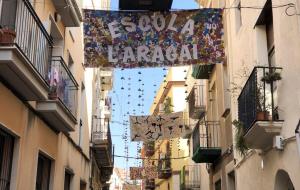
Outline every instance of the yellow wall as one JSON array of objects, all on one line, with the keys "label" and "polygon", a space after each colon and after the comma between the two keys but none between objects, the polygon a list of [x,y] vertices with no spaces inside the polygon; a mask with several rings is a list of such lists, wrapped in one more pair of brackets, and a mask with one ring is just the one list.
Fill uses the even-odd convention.
[{"label": "yellow wall", "polygon": [[[82,27],[78,27],[66,28],[62,22],[58,20],[57,25],[64,39],[63,48],[63,57],[67,65],[68,62],[68,51],[72,57],[74,62],[71,70],[79,86],[78,94],[77,98],[78,102],[76,118],[79,124],[81,118],[83,122],[81,143],[79,147],[79,125],[75,125],[75,131],[68,134],[56,133],[33,112],[29,112],[29,106],[14,95],[7,87],[0,83],[0,104],[2,108],[0,111],[0,119],[1,127],[16,137],[14,152],[11,183],[12,189],[23,190],[35,189],[35,185],[38,157],[38,153],[41,152],[53,160],[52,164],[50,184],[50,189],[58,190],[63,189],[64,181],[64,171],[66,167],[71,168],[74,172],[71,189],[79,189],[80,180],[85,181],[88,188],[89,178],[89,134],[86,103],[81,103],[81,100],[86,101],[86,97],[85,93],[81,93],[82,84],[84,84],[83,51],[83,46]],[[50,14],[54,19],[55,8],[51,0],[33,1],[33,6],[36,12],[46,29],[49,34],[50,32],[51,23]],[[74,40],[72,39],[69,30],[73,34]]]},{"label": "yellow wall", "polygon": [[[153,103],[150,110],[150,114],[152,114],[158,105],[159,100],[161,100],[161,104],[165,99],[165,98],[170,97],[172,101],[171,104],[174,105],[175,111],[183,111],[184,109],[181,104],[181,102],[175,102],[174,99],[175,96],[183,96],[181,101],[185,102],[184,93],[184,84],[178,85],[171,85],[167,92],[166,96],[167,97],[162,97],[166,90],[164,87],[170,81],[184,81],[184,69],[188,70],[187,67],[180,68],[182,69],[176,68],[174,71],[173,68],[169,69],[166,77],[165,78],[166,82],[162,82],[160,87],[156,95],[156,99],[153,101],[157,103],[155,104]],[[171,140],[161,140],[155,142],[155,154],[150,158],[155,159],[159,159],[159,152],[166,153],[166,144],[170,141],[171,153],[171,157],[175,158],[182,157],[189,157],[189,148],[186,140],[178,138],[175,138]],[[163,190],[167,190],[169,183],[170,190],[179,189],[180,185],[180,172],[184,165],[187,165],[189,158],[184,159],[171,159],[172,176],[168,179],[155,179],[156,187],[157,185],[156,189]],[[155,161],[155,165],[158,166],[158,161]],[[177,183],[179,185],[176,187],[172,186]],[[175,179],[174,175],[177,175],[177,179]],[[183,75],[182,80],[179,76]],[[181,88],[182,93],[178,94],[180,91]]]},{"label": "yellow wall", "polygon": [[51,187],[58,190],[63,189],[64,179],[64,171],[65,167],[71,168],[75,174],[73,179],[74,181],[73,185],[74,189],[79,189],[79,179],[82,179],[88,183],[89,175],[89,162],[77,149],[65,135],[61,133],[56,133],[51,129],[34,113],[29,111],[28,107],[22,102],[6,87],[0,82],[0,104],[2,108],[0,111],[0,116],[1,128],[5,130],[15,137],[14,157],[13,160],[11,186],[15,189],[19,190],[30,189],[35,189],[36,172],[39,152],[41,152],[46,155],[52,160]]}]

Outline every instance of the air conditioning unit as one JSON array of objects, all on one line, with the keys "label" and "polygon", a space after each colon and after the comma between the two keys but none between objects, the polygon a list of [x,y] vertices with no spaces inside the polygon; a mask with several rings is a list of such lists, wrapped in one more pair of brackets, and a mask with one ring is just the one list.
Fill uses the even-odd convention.
[{"label": "air conditioning unit", "polygon": [[273,139],[273,148],[277,149],[278,150],[283,150],[284,148],[284,143],[283,142],[284,138],[281,136],[275,136]]}]

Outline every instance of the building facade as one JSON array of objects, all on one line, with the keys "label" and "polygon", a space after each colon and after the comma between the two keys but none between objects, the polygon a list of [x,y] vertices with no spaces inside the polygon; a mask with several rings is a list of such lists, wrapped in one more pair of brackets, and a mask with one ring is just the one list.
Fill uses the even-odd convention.
[{"label": "building facade", "polygon": [[[151,142],[144,143],[143,149],[143,153],[146,157],[150,158],[149,160],[145,159],[143,163],[145,167],[146,166],[157,166],[158,178],[154,179],[150,179],[144,180],[143,187],[145,189],[149,189],[180,190],[180,176],[181,170],[186,163],[188,163],[189,158],[188,156],[189,154],[188,143],[186,139],[178,138],[174,138],[174,139]],[[163,113],[167,113],[184,111],[185,107],[185,89],[184,82],[187,72],[187,67],[175,67],[169,69],[167,74],[156,95],[154,102],[151,107],[150,112],[151,114],[156,115]],[[182,159],[171,159],[174,158],[178,158],[182,156]]]},{"label": "building facade", "polygon": [[0,189],[89,189],[89,134],[86,109],[86,101],[83,61],[83,54],[81,22],[81,4],[76,1],[57,1],[53,0],[39,1],[16,0],[14,1],[0,1],[0,23],[1,27],[0,68],[0,103],[2,108],[0,112],[0,180]]},{"label": "building facade", "polygon": [[90,153],[92,162],[91,169],[91,188],[96,190],[97,189],[109,189],[109,185],[108,183],[113,172],[113,149],[111,135],[110,131],[111,111],[111,99],[108,95],[108,92],[112,89],[113,81],[113,71],[111,70],[93,69],[92,72],[93,79],[91,82],[93,85],[93,97],[91,121],[91,151]]},{"label": "building facade", "polygon": [[[210,189],[226,189],[230,190],[241,189],[276,189],[299,189],[299,182],[300,170],[297,138],[299,134],[297,128],[299,117],[299,87],[291,82],[298,81],[299,75],[295,72],[300,69],[298,65],[299,54],[293,53],[299,51],[299,36],[300,32],[299,19],[294,13],[299,12],[299,1],[279,1],[275,0],[253,1],[246,1],[242,0],[236,1],[212,1],[200,0],[201,7],[225,8],[232,7],[229,9],[225,9],[223,15],[226,62],[222,65],[215,65],[214,71],[223,70],[223,79],[229,80],[217,93],[230,92],[230,98],[224,98],[224,105],[229,106],[225,127],[221,129],[221,142],[227,144],[228,150],[222,148],[221,155],[227,153],[227,158],[221,156],[222,164],[210,170]],[[212,113],[218,117],[222,112],[218,103],[218,111]],[[232,138],[233,149],[228,149]],[[213,81],[213,71],[208,82]],[[288,98],[292,92],[294,98]],[[292,3],[292,7],[289,7],[288,3]],[[215,96],[211,96],[212,103]]]}]

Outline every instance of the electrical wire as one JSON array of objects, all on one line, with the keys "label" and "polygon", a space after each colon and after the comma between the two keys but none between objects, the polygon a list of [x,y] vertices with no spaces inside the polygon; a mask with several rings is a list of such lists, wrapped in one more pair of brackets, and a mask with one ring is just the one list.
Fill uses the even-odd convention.
[{"label": "electrical wire", "polygon": [[158,159],[154,158],[146,158],[129,156],[114,155],[114,157],[122,158],[131,159],[147,160],[151,160],[156,161],[161,160],[165,160],[172,159],[170,160],[185,159],[190,157],[188,156],[181,157],[177,157],[171,158],[173,157],[169,158],[162,158]]},{"label": "electrical wire", "polygon": [[[297,12],[296,5],[293,3],[286,3],[288,4],[277,5],[273,5],[272,8],[281,8],[286,7],[285,14],[288,16],[300,15],[300,13]],[[102,7],[88,6],[84,6],[83,9],[93,9],[102,8],[98,10],[109,11],[121,11],[119,12],[125,11],[123,12],[130,11],[140,11],[138,10],[119,10],[119,8],[115,7]],[[265,8],[262,6],[236,6],[232,7],[226,7],[220,8],[225,10],[232,9],[252,9],[259,10]],[[71,7],[75,7],[71,5],[64,5],[60,4],[62,5],[56,5],[56,7],[62,7],[65,9]],[[37,3],[44,4],[52,4],[50,3],[40,1],[36,1],[32,3],[35,4],[39,4]],[[168,10],[170,11],[179,11],[183,9],[173,9],[175,8]],[[288,11],[292,8],[294,8],[295,9],[293,13],[291,13]],[[191,10],[200,10],[198,9],[188,9]]]}]

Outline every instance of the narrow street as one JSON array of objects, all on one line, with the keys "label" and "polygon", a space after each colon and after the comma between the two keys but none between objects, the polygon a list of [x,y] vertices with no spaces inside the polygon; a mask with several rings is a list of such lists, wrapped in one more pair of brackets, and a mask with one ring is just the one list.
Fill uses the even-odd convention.
[{"label": "narrow street", "polygon": [[87,0],[0,0],[0,106],[0,190],[254,190],[300,190],[300,86],[296,85],[300,78],[299,72],[300,48],[300,0]]}]

